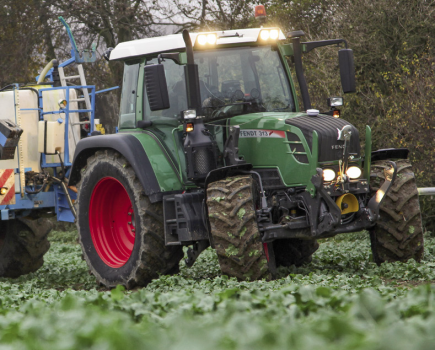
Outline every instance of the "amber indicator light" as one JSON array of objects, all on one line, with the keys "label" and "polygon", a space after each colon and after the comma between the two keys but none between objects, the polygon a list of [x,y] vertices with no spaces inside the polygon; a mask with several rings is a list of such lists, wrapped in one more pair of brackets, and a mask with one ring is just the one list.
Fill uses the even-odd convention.
[{"label": "amber indicator light", "polygon": [[264,5],[257,5],[255,8],[255,18],[262,17],[266,17],[266,13]]}]

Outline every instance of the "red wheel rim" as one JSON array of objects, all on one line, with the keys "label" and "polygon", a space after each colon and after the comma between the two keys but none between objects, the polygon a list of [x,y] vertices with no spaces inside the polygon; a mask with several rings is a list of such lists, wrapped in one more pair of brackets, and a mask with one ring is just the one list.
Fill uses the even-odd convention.
[{"label": "red wheel rim", "polygon": [[130,198],[125,188],[117,179],[110,177],[105,177],[98,182],[94,188],[91,197],[89,208],[89,224],[92,240],[95,248],[99,256],[107,266],[118,268],[124,265],[130,257],[134,246],[135,236],[135,224],[134,213]]},{"label": "red wheel rim", "polygon": [[269,262],[269,256],[268,247],[268,243],[263,243],[263,246],[267,261]]}]

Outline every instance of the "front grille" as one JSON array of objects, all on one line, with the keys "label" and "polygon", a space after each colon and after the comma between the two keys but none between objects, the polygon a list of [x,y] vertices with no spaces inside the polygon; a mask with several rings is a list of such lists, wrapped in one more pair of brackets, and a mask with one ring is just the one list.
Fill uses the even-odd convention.
[{"label": "front grille", "polygon": [[309,163],[305,148],[302,144],[300,139],[296,134],[288,132],[287,134],[287,138],[289,142],[290,150],[295,159],[301,163]]},{"label": "front grille", "polygon": [[350,153],[356,154],[356,158],[360,156],[360,147],[358,130],[348,122],[342,119],[324,115],[319,115],[315,117],[307,116],[302,116],[291,118],[286,120],[287,124],[294,126],[300,129],[304,135],[309,146],[312,152],[312,147],[313,131],[316,131],[318,135],[319,155],[318,161],[320,162],[331,161],[339,159],[342,157],[344,141],[337,140],[338,130],[340,130],[347,125],[351,125],[352,129],[352,135],[350,143]]}]

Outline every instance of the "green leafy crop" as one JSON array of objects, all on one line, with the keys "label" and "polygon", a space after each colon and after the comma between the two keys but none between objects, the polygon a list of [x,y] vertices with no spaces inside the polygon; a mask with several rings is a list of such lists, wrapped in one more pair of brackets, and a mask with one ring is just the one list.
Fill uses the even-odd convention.
[{"label": "green leafy crop", "polygon": [[111,291],[100,289],[89,274],[74,233],[55,233],[51,235],[52,247],[46,257],[44,266],[37,272],[14,280],[0,279],[0,349],[189,349],[388,349],[430,349],[435,340],[435,288],[430,284],[435,276],[435,239],[426,236],[425,259],[422,263],[386,264],[379,267],[370,261],[369,240],[364,233],[352,234],[322,241],[319,249],[310,265],[300,268],[291,267],[279,269],[279,278],[273,281],[239,282],[221,275],[215,253],[208,248],[190,270],[181,263],[181,272],[173,276],[162,276],[144,288],[126,292],[121,285]]}]

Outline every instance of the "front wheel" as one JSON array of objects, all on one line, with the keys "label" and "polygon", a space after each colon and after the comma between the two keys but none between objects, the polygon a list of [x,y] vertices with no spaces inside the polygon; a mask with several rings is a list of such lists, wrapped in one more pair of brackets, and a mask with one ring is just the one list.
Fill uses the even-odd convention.
[{"label": "front wheel", "polygon": [[81,179],[78,185],[77,212],[77,224],[80,242],[86,262],[99,283],[111,288],[119,284],[123,285],[130,289],[136,286],[144,286],[161,274],[173,273],[178,271],[178,265],[183,255],[181,246],[165,246],[163,226],[163,212],[161,203],[151,203],[149,199],[145,194],[143,188],[134,171],[124,157],[112,150],[99,151],[88,159],[86,168],[83,169]]},{"label": "front wheel", "polygon": [[256,189],[255,182],[251,176],[236,176],[210,183],[207,189],[207,204],[212,237],[222,272],[230,277],[235,277],[239,280],[248,280],[271,279],[271,274],[268,265],[267,256],[262,243],[256,219],[255,207]]},{"label": "front wheel", "polygon": [[[398,168],[397,177],[390,190],[384,199],[380,207],[380,216],[374,228],[370,230],[371,246],[374,260],[378,265],[384,262],[406,261],[412,258],[419,262],[422,259],[424,250],[424,245],[422,223],[417,187],[415,177],[409,160],[398,160],[396,163]],[[380,188],[385,180],[384,169],[390,168],[386,160],[382,160],[373,162],[371,168],[370,183],[370,187],[372,195]]]}]

